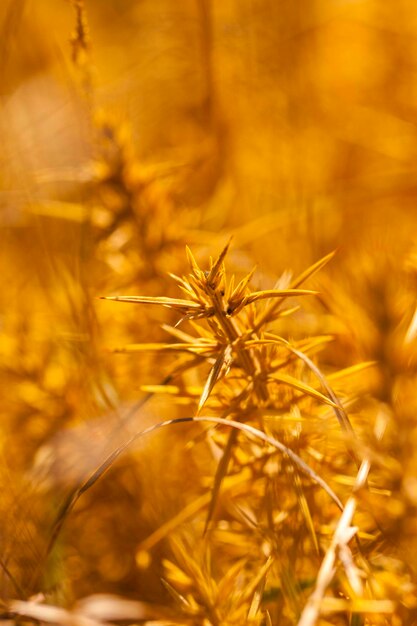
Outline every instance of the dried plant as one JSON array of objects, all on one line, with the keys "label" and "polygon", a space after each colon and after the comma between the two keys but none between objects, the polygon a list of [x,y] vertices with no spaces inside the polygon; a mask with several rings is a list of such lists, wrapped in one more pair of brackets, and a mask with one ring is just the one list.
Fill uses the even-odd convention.
[{"label": "dried plant", "polygon": [[[318,539],[316,493],[311,484],[318,484],[343,512],[345,558],[340,556],[353,601],[364,594],[356,571],[348,545],[356,532],[349,530],[354,510],[349,502],[346,509],[325,479],[292,449],[291,442],[314,458],[320,457],[321,421],[328,423],[330,410],[341,428],[348,458],[358,461],[355,434],[341,402],[326,379],[312,359],[312,355],[330,340],[328,336],[289,341],[274,330],[282,320],[296,311],[290,300],[296,297],[315,295],[315,291],[299,288],[303,283],[330,260],[330,254],[296,278],[269,290],[253,291],[250,286],[252,271],[235,285],[234,277],[227,281],[224,261],[228,248],[228,244],[206,272],[201,269],[189,249],[187,251],[191,273],[183,278],[172,276],[187,298],[136,296],[115,296],[108,299],[120,302],[163,306],[175,310],[180,317],[176,327],[164,327],[177,340],[173,343],[134,344],[119,348],[117,352],[167,352],[186,356],[170,375],[170,385],[146,387],[146,391],[168,393],[201,417],[182,417],[154,426],[149,430],[184,421],[207,422],[230,427],[230,434],[211,428],[201,435],[218,463],[210,500],[203,503],[208,509],[201,531],[208,533],[206,541],[193,535],[194,547],[173,535],[175,524],[166,526],[179,565],[167,564],[169,588],[189,617],[200,615],[214,624],[238,624],[244,619],[260,624],[268,613],[259,594],[258,584],[268,588],[277,577],[284,597],[293,595],[293,620],[302,607],[296,563],[290,565],[294,587],[285,587],[282,571],[286,559],[276,537],[275,518],[280,528],[290,522],[294,533],[285,547],[298,559],[297,544],[302,536],[309,546],[302,551],[304,569],[309,561],[310,576],[314,570],[314,563],[322,548]],[[233,580],[228,573],[228,597],[234,594],[236,604],[222,596],[223,582],[213,579],[209,566],[195,562],[191,556],[200,543],[205,559],[222,541],[222,535],[236,532],[236,513],[248,531],[249,526],[258,538],[263,537],[262,547],[265,563],[259,562],[259,546],[254,560],[244,556],[227,564],[224,572],[234,572]],[[231,516],[230,507],[218,509],[223,485],[228,474],[241,479],[250,467],[251,485],[259,483],[257,497],[247,491],[245,506],[237,505]],[[208,364],[208,376],[201,388],[191,388],[182,380],[172,386],[173,379],[180,374]],[[276,499],[276,481],[295,494],[291,508],[282,510]],[[365,363],[338,374],[339,380],[370,365]],[[316,434],[311,426],[305,434],[302,425],[307,418],[317,421]],[[255,438],[252,443],[240,442],[237,435],[241,431]],[[360,486],[365,484],[368,465],[362,462]],[[250,584],[254,569],[262,573],[254,586]],[[377,611],[382,607],[367,602],[366,611]],[[314,619],[303,616],[300,623],[314,624],[318,616]],[[178,326],[186,322],[191,326],[190,332],[181,331]],[[295,532],[294,520],[301,511],[301,519]],[[296,430],[287,426],[289,419],[298,425]],[[277,461],[274,448],[284,455]],[[285,437],[286,445],[278,440],[278,433]],[[329,546],[335,560],[335,543]],[[315,609],[320,612],[321,605],[315,599]],[[222,561],[216,552],[216,567]],[[242,591],[253,588],[253,596]],[[260,498],[257,506],[250,504]],[[159,532],[158,541],[165,535]],[[188,593],[184,597],[184,583]]]},{"label": "dried plant", "polygon": [[[341,3],[330,10],[314,2],[301,11],[290,3],[193,2],[32,2],[5,0],[0,11],[2,92],[0,187],[0,356],[1,418],[0,577],[1,619],[6,622],[90,626],[110,624],[308,626],[413,626],[417,621],[417,577],[416,290],[414,144],[412,3],[375,9],[374,2]],[[206,265],[198,261],[221,247],[232,232],[235,244]],[[287,269],[276,282],[278,267],[309,268],[296,277]]]}]

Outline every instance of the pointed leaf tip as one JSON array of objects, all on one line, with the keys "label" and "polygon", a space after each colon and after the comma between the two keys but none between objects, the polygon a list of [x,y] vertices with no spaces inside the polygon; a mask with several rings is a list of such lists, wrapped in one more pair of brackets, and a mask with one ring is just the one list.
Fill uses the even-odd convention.
[{"label": "pointed leaf tip", "polygon": [[211,268],[209,273],[207,277],[207,284],[213,283],[218,275],[223,262],[225,257],[227,253],[233,237],[230,237],[227,243],[221,252]]},{"label": "pointed leaf tip", "polygon": [[315,263],[302,272],[290,285],[292,288],[296,288],[304,282],[309,278],[319,271],[332,260],[338,250],[334,250],[326,255],[320,259]]},{"label": "pointed leaf tip", "polygon": [[186,253],[188,262],[193,273],[198,277],[201,273],[201,269],[200,269],[192,252],[188,245],[186,245]]},{"label": "pointed leaf tip", "polygon": [[211,369],[207,380],[200,398],[197,411],[197,415],[200,412],[214,387],[220,375],[224,365],[227,359],[227,351],[223,350],[219,355]]}]

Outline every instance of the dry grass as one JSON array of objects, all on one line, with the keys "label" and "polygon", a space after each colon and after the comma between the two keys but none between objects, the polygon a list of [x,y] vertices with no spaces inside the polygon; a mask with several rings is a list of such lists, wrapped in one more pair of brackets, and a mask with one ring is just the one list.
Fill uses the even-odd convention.
[{"label": "dry grass", "polygon": [[415,183],[414,6],[406,0],[393,10],[368,1],[328,6],[316,1],[301,12],[291,3],[182,2],[36,2],[9,0],[0,8],[3,92],[0,234],[0,386],[2,390],[0,579],[2,619],[8,622],[98,626],[108,623],[207,626],[413,625],[417,621],[416,558],[417,457]]}]

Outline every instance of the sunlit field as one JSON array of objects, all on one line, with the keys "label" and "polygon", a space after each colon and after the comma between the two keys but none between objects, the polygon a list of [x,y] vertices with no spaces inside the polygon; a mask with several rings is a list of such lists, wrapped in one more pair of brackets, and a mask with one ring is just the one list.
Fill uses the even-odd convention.
[{"label": "sunlit field", "polygon": [[4,0],[0,5],[1,116],[0,121],[0,450],[0,616],[8,624],[75,626],[135,625],[164,626],[413,626],[417,620],[417,6],[410,0],[312,0],[302,3],[286,0]]}]

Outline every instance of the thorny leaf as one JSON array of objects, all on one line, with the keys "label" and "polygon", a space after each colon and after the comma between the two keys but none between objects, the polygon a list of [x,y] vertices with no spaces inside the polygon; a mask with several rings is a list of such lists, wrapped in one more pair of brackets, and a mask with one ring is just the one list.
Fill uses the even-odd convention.
[{"label": "thorny leaf", "polygon": [[248,296],[244,300],[244,306],[251,304],[256,301],[264,299],[277,298],[283,298],[306,295],[317,295],[318,292],[316,291],[301,289],[284,289],[282,290],[266,290],[258,292],[254,292]]},{"label": "thorny leaf", "polygon": [[226,295],[226,299],[229,303],[229,307],[234,308],[234,303],[241,301],[245,294],[246,288],[248,287],[250,280],[251,280],[256,269],[255,266],[238,284],[234,289],[234,275],[230,280],[228,292]]},{"label": "thorny leaf", "polygon": [[208,286],[213,290],[217,288],[224,272],[222,268],[223,261],[228,251],[231,242],[231,238],[220,254],[215,262],[212,266],[206,278]]},{"label": "thorny leaf", "polygon": [[182,311],[193,310],[201,310],[202,308],[200,304],[189,300],[184,300],[165,297],[132,296],[106,296],[101,299],[122,302],[140,304],[151,304],[164,306]]},{"label": "thorny leaf", "polygon": [[168,344],[160,343],[156,344],[148,343],[127,345],[123,347],[112,350],[116,353],[140,352],[146,351],[161,352],[186,352],[192,354],[206,355],[211,357],[218,352],[219,348],[217,343],[211,343],[208,341],[202,342],[195,341],[191,343],[180,343]]},{"label": "thorny leaf", "polygon": [[[308,279],[325,266],[333,257],[335,253],[333,251],[311,266],[290,283],[290,289],[296,289]],[[253,332],[257,332],[268,323],[272,321],[276,315],[280,305],[283,302],[272,302],[259,316],[253,329]]]},{"label": "thorny leaf", "polygon": [[278,382],[289,386],[320,401],[333,407],[337,407],[337,405],[329,398],[320,392],[306,384],[289,375],[280,373],[282,374],[271,374],[268,378],[269,380]]},{"label": "thorny leaf", "polygon": [[200,412],[218,379],[223,369],[230,367],[232,357],[231,352],[231,347],[227,346],[218,356],[210,372],[199,401],[197,412],[198,414]]},{"label": "thorny leaf", "polygon": [[307,279],[311,277],[318,272],[333,259],[336,253],[337,252],[333,251],[328,254],[312,265],[303,272],[291,282],[291,287],[296,288],[300,285],[304,283]]}]

